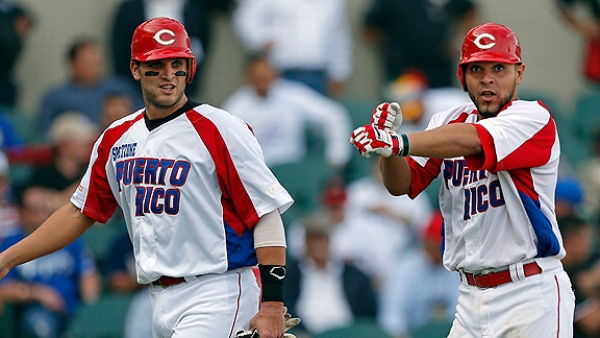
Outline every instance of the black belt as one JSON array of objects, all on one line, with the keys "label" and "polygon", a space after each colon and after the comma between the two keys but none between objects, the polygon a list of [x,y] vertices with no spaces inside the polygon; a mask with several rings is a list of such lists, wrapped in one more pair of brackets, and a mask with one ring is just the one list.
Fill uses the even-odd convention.
[{"label": "black belt", "polygon": [[[463,272],[466,278],[467,284],[472,286],[476,286],[480,288],[494,288],[500,285],[512,282],[511,274],[509,269],[500,271],[492,272],[485,274],[475,274]],[[523,265],[524,274],[526,278],[527,277],[534,275],[540,274],[542,271],[541,267],[535,262],[531,262]]]}]

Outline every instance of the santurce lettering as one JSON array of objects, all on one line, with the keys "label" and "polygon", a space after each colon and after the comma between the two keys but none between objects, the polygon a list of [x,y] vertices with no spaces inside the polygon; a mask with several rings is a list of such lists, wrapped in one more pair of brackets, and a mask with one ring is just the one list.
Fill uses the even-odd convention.
[{"label": "santurce lettering", "polygon": [[112,153],[113,161],[117,161],[124,158],[131,157],[135,156],[136,146],[137,148],[137,143],[128,143],[130,144],[125,144],[117,146],[112,148]]}]

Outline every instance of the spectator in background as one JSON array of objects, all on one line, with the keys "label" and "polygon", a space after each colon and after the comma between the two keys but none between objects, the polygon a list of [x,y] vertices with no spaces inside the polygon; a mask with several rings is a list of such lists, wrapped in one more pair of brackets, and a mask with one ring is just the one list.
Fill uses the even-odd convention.
[{"label": "spectator in background", "polygon": [[559,10],[559,16],[569,27],[582,36],[585,42],[585,48],[583,61],[584,63],[582,68],[587,79],[596,84],[600,84],[600,1],[596,0],[554,0]]},{"label": "spectator in background", "polygon": [[379,293],[379,303],[378,320],[383,329],[393,337],[406,337],[411,331],[424,325],[433,320],[438,320],[448,323],[448,333],[455,314],[455,310],[459,293],[458,288],[460,284],[460,278],[445,268],[442,263],[441,247],[442,243],[442,227],[443,219],[437,210],[430,219],[427,225],[420,234],[418,239],[423,245],[423,249],[411,252],[397,264],[392,265],[390,278],[387,279]]},{"label": "spectator in background", "polygon": [[278,72],[264,56],[254,56],[248,63],[245,73],[246,83],[229,96],[223,104],[223,108],[246,122],[251,126],[256,137],[263,150],[266,162],[270,167],[289,163],[296,163],[303,160],[307,152],[306,128],[318,129],[324,139],[325,157],[327,164],[336,169],[342,169],[351,157],[347,134],[352,130],[349,114],[342,105],[301,84],[280,78]]},{"label": "spectator in background", "polygon": [[354,181],[348,185],[346,206],[348,218],[354,220],[363,220],[362,226],[357,224],[355,229],[345,231],[341,237],[345,239],[339,242],[348,242],[344,250],[349,253],[352,249],[352,243],[369,241],[368,245],[377,248],[378,256],[372,263],[382,281],[389,278],[388,274],[392,271],[389,267],[394,266],[405,259],[412,253],[422,250],[420,236],[427,225],[432,213],[432,205],[426,194],[422,194],[413,199],[406,196],[394,196],[388,193],[383,183],[378,160],[373,157],[370,161],[370,175]]},{"label": "spectator in background", "polygon": [[574,338],[588,338],[597,337],[600,332],[600,298],[598,294],[600,290],[600,264],[597,245],[594,229],[590,223],[576,214],[570,214],[558,218],[558,224],[562,234],[564,246],[568,253],[562,261],[566,271],[573,281],[573,290],[575,294],[576,305],[575,309]]},{"label": "spectator in background", "polygon": [[124,0],[117,7],[112,24],[110,39],[113,68],[116,75],[131,82],[138,88],[140,87],[132,77],[129,65],[131,57],[131,36],[138,25],[149,19],[160,17],[167,17],[179,21],[185,26],[191,41],[191,47],[196,59],[197,69],[192,83],[188,84],[186,88],[186,94],[193,99],[200,90],[203,70],[210,45],[211,13],[212,9],[227,9],[233,0],[219,0],[221,7],[216,7],[216,0]]},{"label": "spectator in background", "polygon": [[437,113],[447,110],[459,104],[471,102],[467,93],[456,87],[450,87],[430,88],[427,77],[424,73],[416,69],[409,69],[403,73],[383,88],[383,97],[386,101],[399,103],[403,114],[403,119],[402,130],[407,133],[425,130],[432,116]]},{"label": "spectator in background", "polygon": [[239,0],[233,17],[234,29],[244,48],[251,54],[266,54],[271,62],[281,73],[284,78],[301,82],[327,96],[338,99],[343,93],[345,84],[351,76],[353,64],[352,54],[353,48],[350,27],[347,16],[347,0],[289,0],[285,1],[273,0]]},{"label": "spectator in background", "polygon": [[122,94],[112,94],[105,97],[102,103],[101,116],[100,126],[103,131],[106,128],[113,122],[132,113],[134,110],[132,101],[130,97],[126,95]]},{"label": "spectator in background", "polygon": [[[7,303],[11,303],[17,307],[18,319],[17,327],[23,336],[37,338],[59,338],[66,328],[69,319],[78,313],[82,303],[90,303],[95,301],[99,295],[101,287],[99,275],[93,258],[82,239],[77,239],[72,243],[58,251],[14,268],[5,278],[0,281],[0,297]],[[47,218],[52,214],[54,208],[49,202],[51,192],[44,188],[38,187],[29,187],[23,193],[21,199],[21,211],[22,229],[17,233],[6,238],[0,245],[0,250],[4,250],[17,242],[36,229]]]},{"label": "spectator in background", "polygon": [[11,235],[20,230],[19,209],[15,203],[11,183],[9,162],[7,156],[0,150],[0,244],[4,238]]},{"label": "spectator in background", "polygon": [[86,38],[81,38],[74,41],[70,47],[67,54],[70,78],[67,82],[59,85],[48,91],[44,96],[41,102],[37,130],[45,136],[54,118],[67,111],[79,111],[95,123],[100,123],[102,103],[105,97],[114,93],[128,94],[134,101],[134,107],[143,107],[143,102],[138,89],[127,81],[113,77],[105,77],[105,68],[104,51],[100,44],[92,39]]},{"label": "spectator in background", "polygon": [[25,141],[19,130],[17,128],[12,119],[9,118],[5,109],[0,106],[0,150],[11,153],[17,153],[22,150],[23,146],[25,146]]},{"label": "spectator in background", "polygon": [[49,132],[49,140],[53,150],[52,159],[50,164],[34,168],[30,177],[24,185],[29,186],[37,186],[47,188],[54,192],[52,200],[55,206],[61,206],[69,201],[87,167],[93,145],[99,134],[99,130],[96,124],[91,122],[87,117],[77,112],[66,112],[57,117],[52,123]]},{"label": "spectator in background", "polygon": [[[344,261],[352,261],[354,265],[371,278],[375,289],[378,290],[381,284],[387,277],[398,256],[405,255],[411,246],[416,244],[414,240],[407,244],[412,238],[403,238],[402,235],[410,231],[403,232],[400,228],[407,225],[397,220],[392,222],[382,211],[388,204],[378,196],[374,201],[363,204],[356,203],[357,197],[353,195],[353,203],[349,202],[348,189],[343,179],[337,176],[333,176],[323,183],[320,197],[320,210],[324,210],[331,217],[331,225],[330,240],[331,254],[334,258]],[[298,259],[304,255],[305,230],[301,223],[297,220],[291,224],[289,232],[288,249],[291,257]],[[418,205],[427,201],[424,196],[425,201],[420,200],[412,204],[411,215],[388,208],[387,212],[395,217],[399,214],[415,224],[421,219],[426,225],[429,215],[429,208]],[[366,193],[362,196],[366,199],[373,196],[373,187],[365,184]],[[376,206],[377,210],[368,210],[371,206]],[[400,204],[393,203],[395,208]],[[405,211],[406,207],[400,207]]]},{"label": "spectator in background", "polygon": [[589,157],[581,163],[578,169],[577,175],[580,179],[582,184],[585,188],[585,198],[584,203],[585,212],[595,219],[596,221],[600,221],[600,128],[596,132],[593,144],[591,144],[592,149],[591,156]]},{"label": "spectator in background", "polygon": [[580,215],[583,210],[583,204],[585,197],[585,193],[584,188],[579,178],[575,176],[563,174],[558,177],[555,190],[555,212],[557,219],[569,215]]},{"label": "spectator in background", "polygon": [[454,75],[456,71],[455,61],[458,49],[455,45],[454,36],[461,36],[477,23],[477,10],[473,0],[455,0],[441,1],[419,0],[372,0],[370,7],[366,11],[364,22],[364,34],[366,41],[381,48],[384,79],[385,84],[392,81],[406,71],[412,68],[417,69],[427,76],[430,88],[449,87],[454,85]]},{"label": "spectator in background", "polygon": [[23,7],[10,0],[0,0],[0,63],[3,67],[0,67],[0,104],[6,108],[14,108],[18,99],[18,86],[15,82],[14,76],[15,68],[20,56],[27,38],[31,32],[34,26],[34,20],[31,14]]},{"label": "spectator in background", "polygon": [[[558,7],[561,18],[573,29],[583,37],[587,39],[590,38],[600,38],[600,2],[594,0],[590,1],[574,0],[555,0]],[[587,13],[583,17],[577,10],[578,4],[581,4],[585,10],[580,13]]]},{"label": "spectator in background", "polygon": [[325,331],[350,325],[357,319],[362,318],[376,319],[377,309],[377,299],[369,277],[350,262],[338,259],[330,252],[330,232],[334,226],[330,215],[326,212],[317,212],[308,216],[301,221],[305,233],[304,254],[299,260],[288,259],[286,283],[284,285],[284,302],[290,308],[290,312],[297,314],[302,320],[299,328],[312,335],[321,333]]},{"label": "spectator in background", "polygon": [[[348,147],[348,135],[351,130],[350,116],[344,106],[301,83],[280,78],[278,72],[264,56],[253,56],[248,63],[245,72],[246,83],[229,96],[222,105],[224,109],[248,123],[262,148],[266,162],[280,181],[295,199],[294,205],[283,216],[285,221],[292,221],[294,214],[299,217],[304,213],[317,207],[316,201],[321,182],[327,175],[342,171],[351,158],[351,147]],[[296,183],[300,174],[308,176],[301,184]],[[314,140],[308,137],[307,129],[311,130]],[[312,168],[320,172],[311,172]]]}]

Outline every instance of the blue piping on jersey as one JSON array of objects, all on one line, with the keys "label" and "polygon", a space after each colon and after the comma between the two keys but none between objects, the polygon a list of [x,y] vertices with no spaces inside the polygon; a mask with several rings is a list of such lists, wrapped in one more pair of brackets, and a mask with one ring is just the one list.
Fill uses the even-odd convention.
[{"label": "blue piping on jersey", "polygon": [[243,267],[252,266],[258,264],[254,247],[253,231],[247,230],[241,236],[226,223],[228,222],[224,222],[225,233],[226,237],[227,263],[227,271]]},{"label": "blue piping on jersey", "polygon": [[519,195],[526,212],[530,220],[534,231],[539,241],[536,244],[538,253],[536,257],[545,257],[557,255],[560,251],[560,244],[552,229],[552,225],[549,219],[542,213],[539,201],[535,201],[525,194],[519,191]]}]

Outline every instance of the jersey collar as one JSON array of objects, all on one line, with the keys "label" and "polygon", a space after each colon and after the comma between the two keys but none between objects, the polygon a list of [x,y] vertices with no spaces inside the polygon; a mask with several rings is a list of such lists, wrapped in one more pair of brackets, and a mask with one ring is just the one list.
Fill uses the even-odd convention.
[{"label": "jersey collar", "polygon": [[188,101],[179,109],[173,113],[163,118],[155,120],[150,120],[144,111],[144,119],[146,127],[150,131],[157,128],[163,124],[168,122],[174,119],[197,106],[201,104],[188,98]]}]

